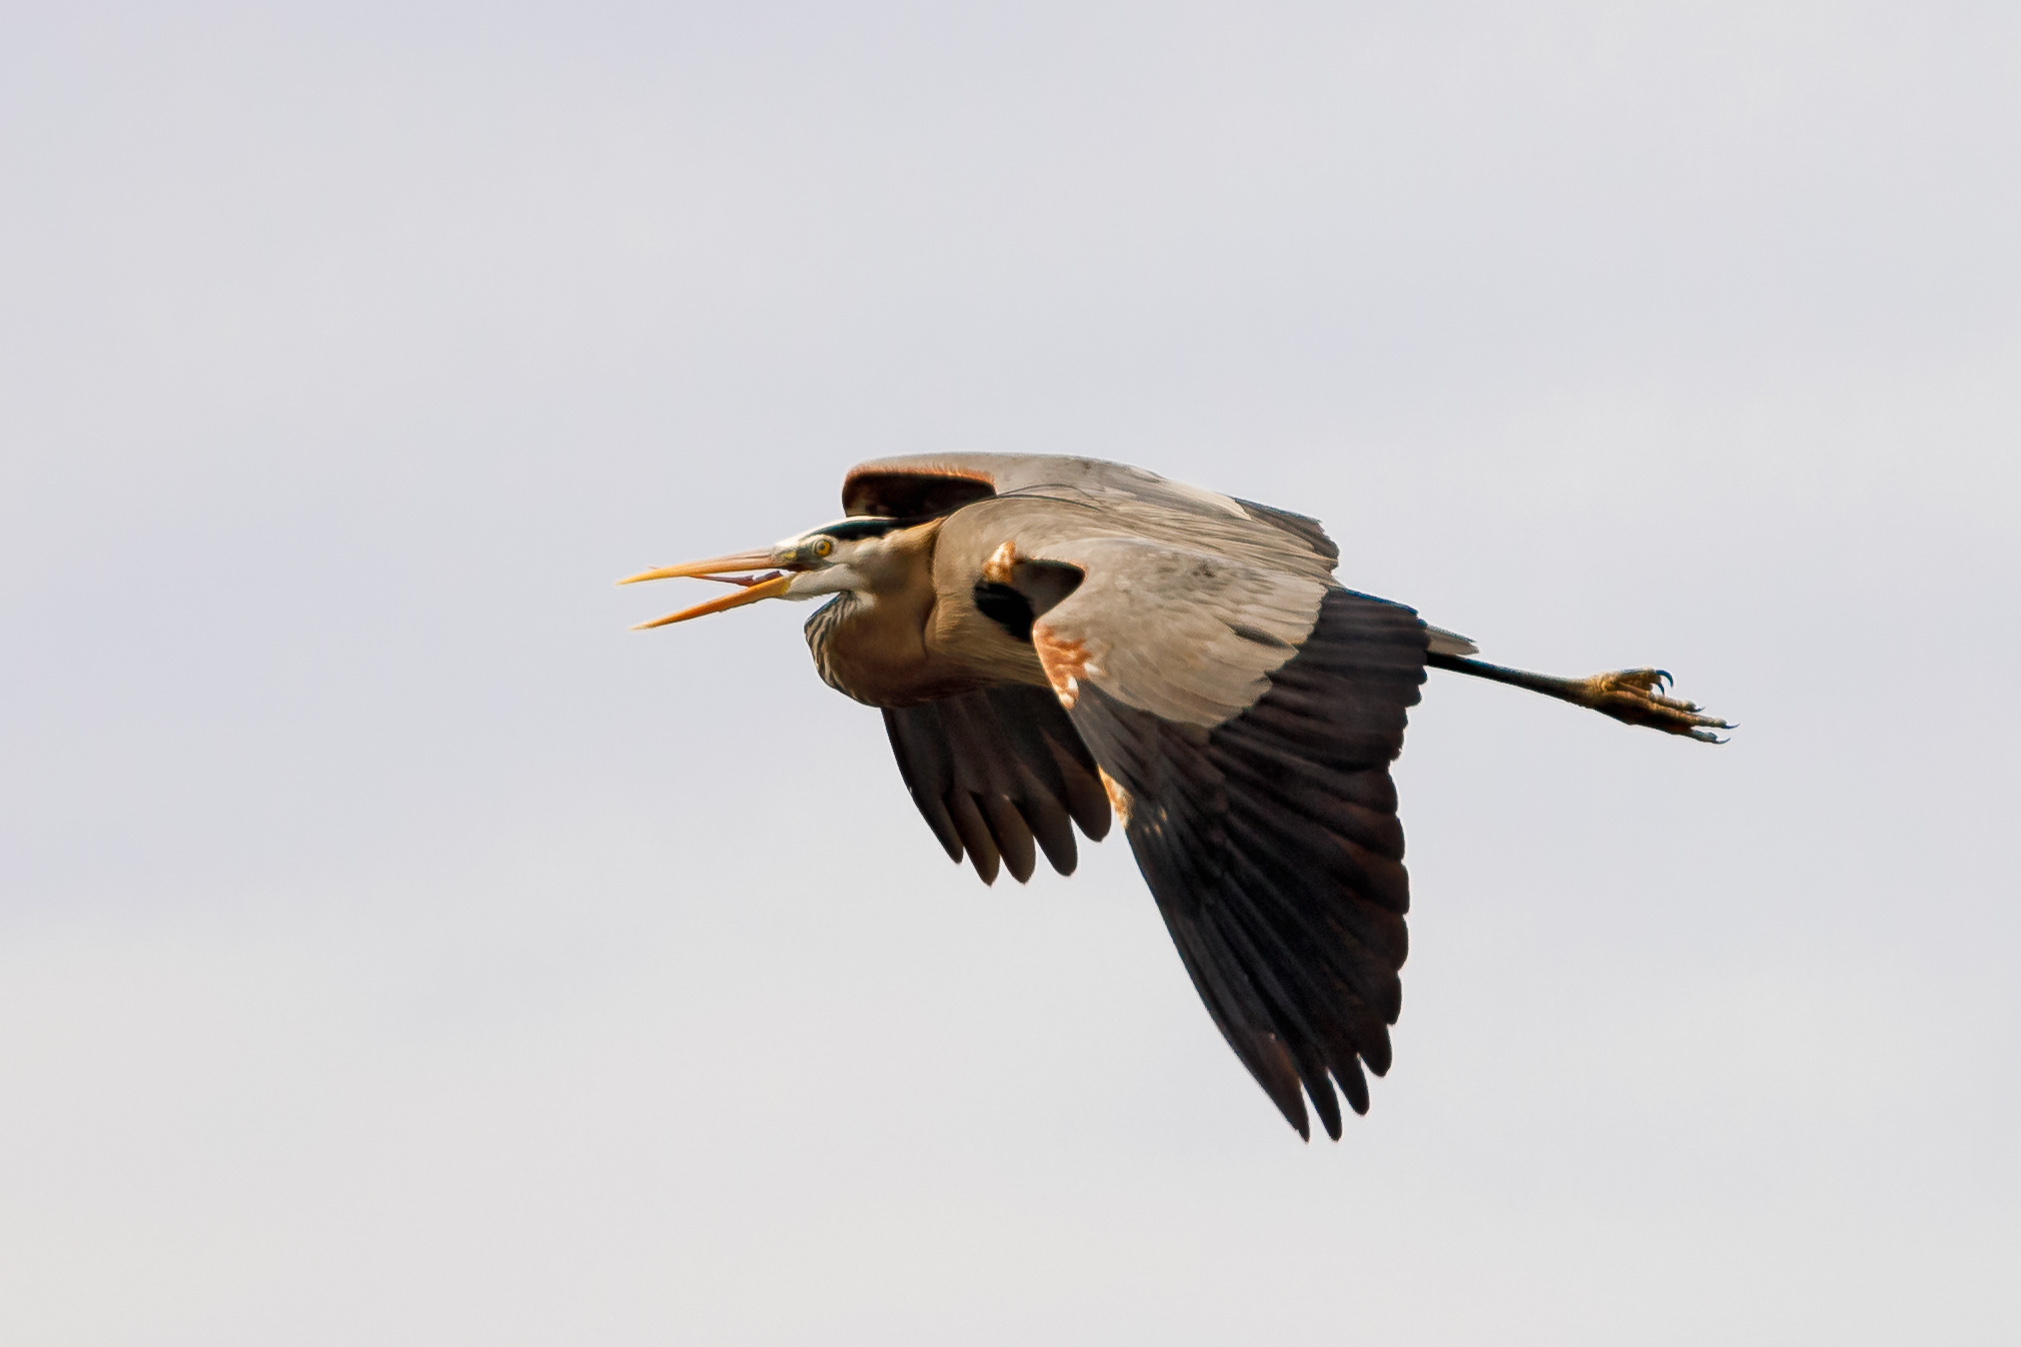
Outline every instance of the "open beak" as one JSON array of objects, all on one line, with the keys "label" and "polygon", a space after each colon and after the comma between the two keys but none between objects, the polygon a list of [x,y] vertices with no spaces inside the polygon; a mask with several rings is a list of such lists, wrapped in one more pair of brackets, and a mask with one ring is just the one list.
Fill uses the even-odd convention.
[{"label": "open beak", "polygon": [[773,552],[769,549],[719,557],[706,560],[644,571],[616,582],[621,585],[659,579],[689,577],[716,580],[740,586],[739,592],[633,626],[633,630],[656,628],[783,595],[793,580],[793,574],[778,572],[756,577],[736,573],[762,571],[773,565]]}]

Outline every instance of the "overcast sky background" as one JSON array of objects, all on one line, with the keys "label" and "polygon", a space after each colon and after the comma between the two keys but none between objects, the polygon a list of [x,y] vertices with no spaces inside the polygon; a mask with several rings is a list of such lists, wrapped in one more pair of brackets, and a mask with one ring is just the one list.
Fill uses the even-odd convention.
[{"label": "overcast sky background", "polygon": [[[0,1338],[19,1344],[738,1342],[2012,1342],[2021,1331],[2021,913],[2014,864],[2021,554],[2021,19],[2012,5],[1171,5],[403,4],[22,5],[0,13]],[[1342,577],[1477,638],[1491,658],[1571,674],[1652,661],[1743,728],[1716,751],[1435,674],[1399,768],[1416,901],[1395,1067],[1341,1144],[1300,1144],[1217,1038],[1119,841],[1085,850],[1080,874],[988,889],[947,862],[907,802],[875,716],[819,684],[786,604],[645,635],[624,628],[696,597],[609,585],[638,568],[767,542],[835,516],[840,474],[861,457],[958,448],[1098,454],[1323,517],[1343,547]]]}]

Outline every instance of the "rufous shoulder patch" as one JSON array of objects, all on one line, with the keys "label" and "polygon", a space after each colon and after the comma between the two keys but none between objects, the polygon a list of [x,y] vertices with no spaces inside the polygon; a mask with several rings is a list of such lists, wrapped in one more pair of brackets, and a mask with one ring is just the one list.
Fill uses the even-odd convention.
[{"label": "rufous shoulder patch", "polygon": [[1034,649],[1045,673],[1062,706],[1070,711],[1077,702],[1081,682],[1089,675],[1090,669],[1088,650],[1084,642],[1061,637],[1042,622],[1034,625],[1032,635]]}]

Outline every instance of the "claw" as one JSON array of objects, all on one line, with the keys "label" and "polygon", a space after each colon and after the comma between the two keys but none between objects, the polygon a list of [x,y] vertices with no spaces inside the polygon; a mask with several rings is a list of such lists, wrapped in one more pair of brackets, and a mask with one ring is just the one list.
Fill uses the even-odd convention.
[{"label": "claw", "polygon": [[1581,703],[1622,722],[1648,727],[1710,743],[1727,742],[1711,731],[1733,728],[1728,722],[1706,714],[1697,703],[1667,694],[1674,681],[1668,670],[1645,668],[1596,675],[1585,681]]}]

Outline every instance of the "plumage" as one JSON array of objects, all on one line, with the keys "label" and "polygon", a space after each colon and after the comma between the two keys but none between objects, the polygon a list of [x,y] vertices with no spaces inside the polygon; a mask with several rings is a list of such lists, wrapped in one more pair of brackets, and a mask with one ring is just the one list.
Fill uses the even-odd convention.
[{"label": "plumage", "polygon": [[1672,733],[1708,740],[1723,723],[1664,693],[1668,676],[1642,669],[1571,681],[1480,663],[1468,638],[1426,625],[1410,607],[1348,590],[1332,575],[1340,553],[1316,520],[1096,460],[1042,456],[942,455],[880,460],[851,470],[842,488],[846,519],[761,551],[647,572],[632,580],[705,575],[746,585],[745,593],[669,616],[654,626],[768,597],[836,596],[806,623],[820,676],[852,698],[880,707],[902,781],[942,849],[992,883],[1001,867],[1022,883],[1042,856],[1062,875],[1077,865],[1075,830],[1096,841],[1119,821],[1181,959],[1215,1026],[1289,1123],[1309,1137],[1308,1099],[1330,1137],[1341,1135],[1340,1098],[1358,1115],[1370,1106],[1366,1073],[1386,1074],[1400,1005],[1410,893],[1391,765],[1430,666],[1509,683]]},{"label": "plumage", "polygon": [[[924,704],[883,710],[885,723],[903,781],[920,811],[953,860],[963,859],[965,834],[952,822],[954,810],[971,804],[992,852],[1005,853],[1005,835],[991,820],[1012,819],[1011,829],[1034,837],[1055,871],[1071,875],[1077,863],[1074,824],[1093,840],[1101,840],[1110,828],[1110,809],[1093,758],[1049,690],[1019,685],[1000,685]],[[979,875],[988,883],[995,875],[981,856],[971,856]],[[1012,867],[1014,878],[1027,879],[1031,870]]]}]

